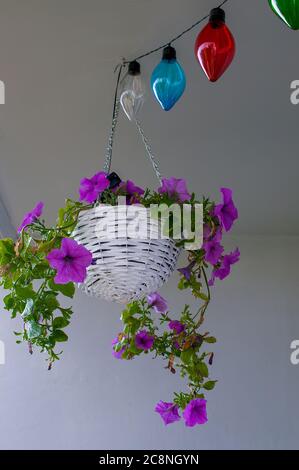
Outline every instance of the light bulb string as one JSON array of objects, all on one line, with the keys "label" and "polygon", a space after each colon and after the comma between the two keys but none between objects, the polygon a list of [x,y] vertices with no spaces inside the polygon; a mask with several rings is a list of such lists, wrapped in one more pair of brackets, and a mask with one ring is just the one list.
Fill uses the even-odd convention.
[{"label": "light bulb string", "polygon": [[[138,61],[150,55],[159,51],[172,44],[178,40],[183,36],[192,30],[197,26],[204,21],[209,18],[210,14],[210,13],[204,16],[191,25],[176,36],[167,42],[151,50],[140,55],[131,61],[132,60],[125,60],[123,61],[123,65],[127,65],[131,62],[134,61]],[[215,8],[220,8],[226,4],[229,0],[224,0]]]},{"label": "light bulb string", "polygon": [[[113,147],[115,132],[117,126],[120,103],[119,96],[119,88],[121,80],[122,73],[124,68],[131,62],[140,60],[161,50],[175,42],[197,26],[204,21],[210,17],[210,13],[205,15],[180,33],[169,41],[145,53],[140,55],[132,60],[127,60],[123,58],[121,63],[117,64],[114,70],[114,73],[117,73],[116,85],[114,97],[111,128],[109,136],[108,145],[106,151],[106,155],[104,167],[104,171],[108,173],[110,172],[112,159]],[[220,8],[226,4],[230,0],[224,0],[215,8]],[[161,176],[158,169],[158,178],[161,178]]]}]

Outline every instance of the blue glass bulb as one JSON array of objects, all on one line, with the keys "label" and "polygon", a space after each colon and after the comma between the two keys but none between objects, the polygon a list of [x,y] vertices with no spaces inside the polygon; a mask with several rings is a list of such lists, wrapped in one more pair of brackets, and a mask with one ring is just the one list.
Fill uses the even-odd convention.
[{"label": "blue glass bulb", "polygon": [[156,98],[164,110],[168,111],[172,108],[182,95],[186,86],[186,79],[184,71],[176,59],[176,52],[174,48],[168,45],[163,52],[163,56],[161,61],[154,70],[151,77],[151,86]]}]

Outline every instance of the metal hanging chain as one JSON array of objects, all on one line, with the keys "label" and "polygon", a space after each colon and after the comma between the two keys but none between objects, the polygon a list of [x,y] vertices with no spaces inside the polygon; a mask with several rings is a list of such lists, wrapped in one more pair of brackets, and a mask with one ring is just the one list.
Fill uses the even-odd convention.
[{"label": "metal hanging chain", "polygon": [[[106,150],[106,154],[105,161],[103,169],[108,175],[111,170],[113,147],[114,140],[116,127],[118,122],[118,118],[120,109],[120,100],[118,94],[119,87],[121,80],[121,76],[124,65],[124,61],[116,67],[115,72],[118,68],[118,73],[115,92],[113,109],[112,118],[112,123],[108,141],[108,145]],[[142,127],[141,126],[139,121],[135,120],[136,125],[139,133],[141,137],[146,151],[155,173],[160,183],[162,182],[161,174],[155,157],[152,152],[151,147],[146,136]]]},{"label": "metal hanging chain", "polygon": [[115,106],[115,111],[113,115],[111,128],[109,137],[108,141],[108,145],[106,151],[105,163],[103,169],[107,174],[109,174],[111,169],[112,156],[114,139],[116,127],[117,125],[120,107],[120,102],[118,99]]},{"label": "metal hanging chain", "polygon": [[[161,50],[170,45],[179,39],[197,26],[204,21],[209,18],[210,14],[207,14],[201,18],[176,36],[167,42],[161,45],[156,48],[149,51],[143,54],[142,54],[133,60],[138,61],[152,54]],[[215,8],[220,8],[226,4],[229,0],[224,0]],[[131,61],[124,61],[123,63],[124,65],[128,65]]]},{"label": "metal hanging chain", "polygon": [[152,152],[151,145],[150,145],[142,127],[141,126],[140,122],[136,119],[135,118],[135,122],[139,133],[146,150],[148,156],[153,168],[156,175],[160,183],[162,184],[162,177],[155,157]]},{"label": "metal hanging chain", "polygon": [[110,173],[111,167],[113,147],[115,132],[118,120],[120,105],[120,101],[118,97],[118,92],[122,71],[125,63],[120,63],[115,69],[115,73],[118,68],[118,72],[115,92],[112,116],[112,121],[110,133],[108,141],[108,145],[106,149],[106,154],[104,167],[104,171],[108,174]]}]

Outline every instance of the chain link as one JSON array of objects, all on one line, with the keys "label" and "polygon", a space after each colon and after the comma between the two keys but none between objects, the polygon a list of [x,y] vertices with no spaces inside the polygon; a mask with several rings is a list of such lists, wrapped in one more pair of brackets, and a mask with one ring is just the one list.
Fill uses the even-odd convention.
[{"label": "chain link", "polygon": [[111,167],[112,154],[115,132],[118,120],[118,118],[120,107],[120,103],[119,98],[116,102],[114,115],[112,121],[111,129],[107,147],[106,150],[106,154],[104,167],[104,171],[108,174],[110,173]]},{"label": "chain link", "polygon": [[135,118],[135,122],[139,133],[142,139],[142,141],[145,147],[146,151],[151,163],[155,173],[161,185],[162,181],[162,178],[156,158],[153,154],[152,152],[151,145],[150,145],[142,127],[141,126],[140,122],[136,119]]}]

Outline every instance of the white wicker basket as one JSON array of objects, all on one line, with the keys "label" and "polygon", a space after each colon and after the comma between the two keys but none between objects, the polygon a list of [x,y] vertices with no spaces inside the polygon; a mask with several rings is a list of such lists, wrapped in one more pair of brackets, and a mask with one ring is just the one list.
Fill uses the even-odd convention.
[{"label": "white wicker basket", "polygon": [[[125,303],[142,297],[146,294],[154,292],[166,282],[175,268],[180,249],[176,247],[175,242],[168,238],[161,238],[159,222],[151,218],[149,209],[142,208],[138,213],[136,226],[136,213],[133,206],[117,206],[122,209],[116,214],[114,206],[100,205],[89,210],[80,212],[77,226],[73,235],[77,242],[86,247],[93,254],[93,264],[88,268],[86,281],[81,286],[86,293],[120,303]],[[138,235],[131,233],[135,226],[142,230]],[[119,231],[127,236],[116,237]]]}]

